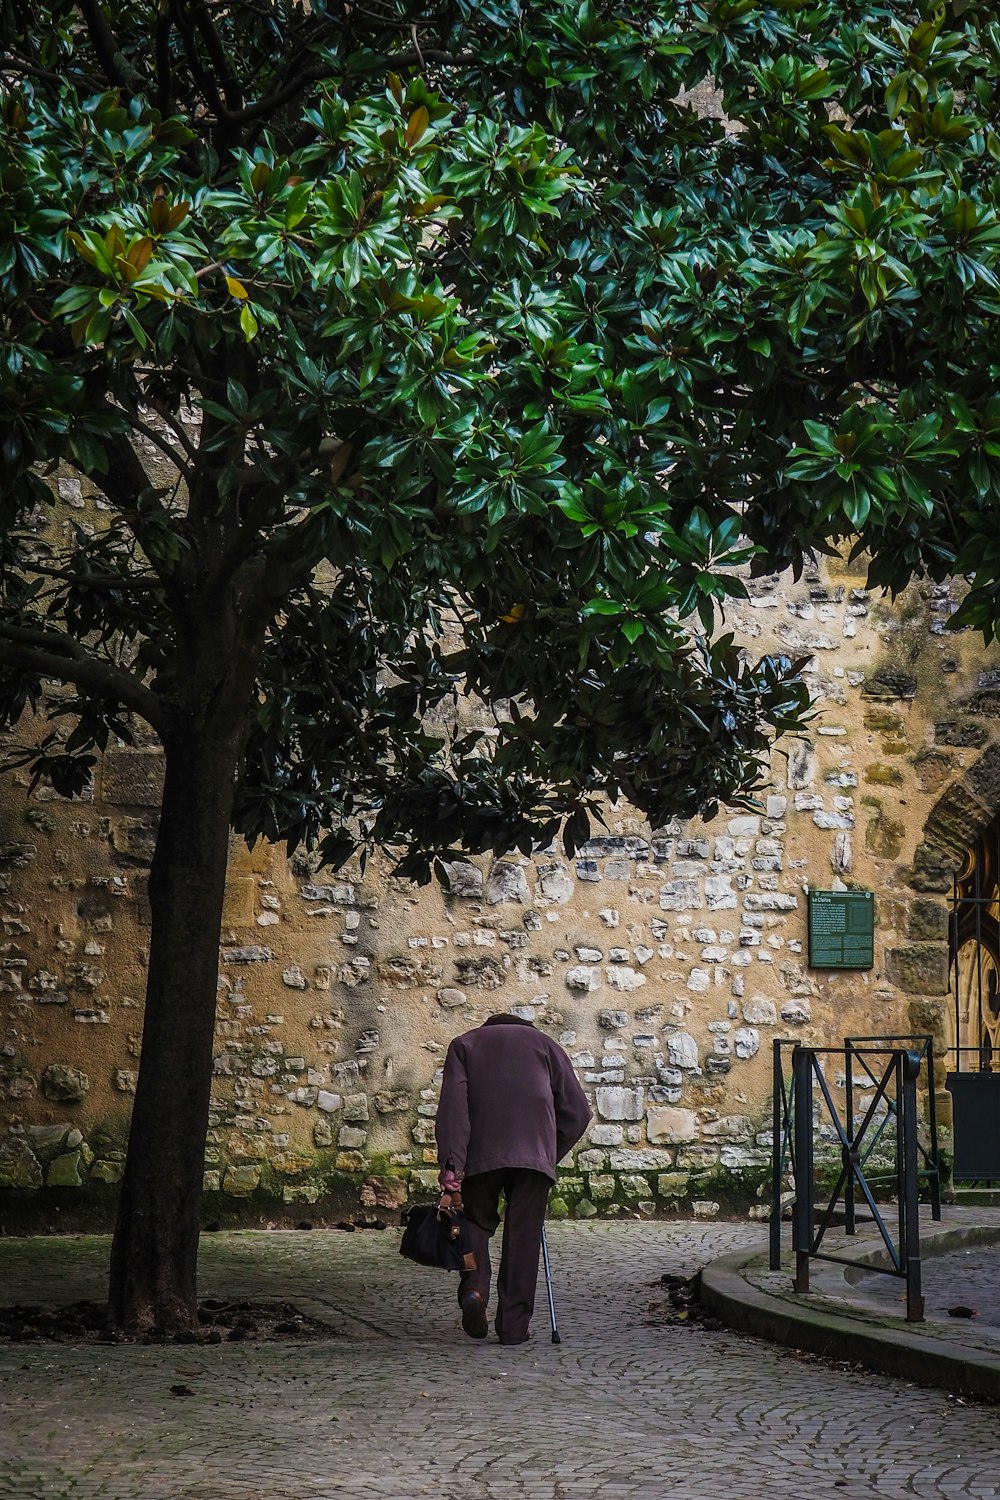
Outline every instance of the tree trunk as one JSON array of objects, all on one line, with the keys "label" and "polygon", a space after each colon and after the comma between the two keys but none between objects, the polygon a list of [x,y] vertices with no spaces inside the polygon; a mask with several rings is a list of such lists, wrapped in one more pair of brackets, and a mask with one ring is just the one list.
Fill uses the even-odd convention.
[{"label": "tree trunk", "polygon": [[108,1312],[111,1325],[133,1330],[158,1326],[175,1332],[197,1323],[196,1276],[205,1147],[210,1105],[220,937],[234,781],[241,735],[233,726],[207,723],[164,739],[166,770],[159,828],[149,884],[152,925],[141,1057],[111,1262]]}]

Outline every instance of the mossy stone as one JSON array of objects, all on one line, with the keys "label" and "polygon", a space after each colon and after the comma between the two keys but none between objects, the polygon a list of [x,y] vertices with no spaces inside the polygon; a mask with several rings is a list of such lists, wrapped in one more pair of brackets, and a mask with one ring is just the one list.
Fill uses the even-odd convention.
[{"label": "mossy stone", "polygon": [[865,782],[878,785],[899,786],[903,784],[904,778],[898,766],[891,766],[877,763],[867,767],[863,774]]},{"label": "mossy stone", "polygon": [[889,817],[883,810],[867,824],[865,838],[865,845],[869,852],[879,858],[898,858],[906,831],[905,823]]},{"label": "mossy stone", "polygon": [[946,940],[948,932],[948,912],[945,904],[925,897],[915,899],[910,907],[907,928],[908,934],[911,938],[919,940]]},{"label": "mossy stone", "polygon": [[49,1166],[45,1183],[50,1187],[83,1187],[83,1179],[80,1172],[82,1153],[79,1149],[55,1157]]}]

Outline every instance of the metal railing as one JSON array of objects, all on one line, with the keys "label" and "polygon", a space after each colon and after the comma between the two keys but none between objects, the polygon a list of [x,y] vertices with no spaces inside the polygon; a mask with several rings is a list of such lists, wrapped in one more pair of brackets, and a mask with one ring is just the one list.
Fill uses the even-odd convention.
[{"label": "metal railing", "polygon": [[[770,1268],[780,1269],[782,1215],[792,1206],[792,1246],[795,1257],[794,1290],[809,1291],[811,1261],[819,1259],[857,1267],[869,1273],[883,1271],[906,1281],[907,1319],[923,1319],[919,1230],[919,1201],[921,1181],[929,1183],[933,1217],[940,1218],[940,1178],[935,1115],[931,1104],[929,1145],[920,1142],[916,1087],[922,1071],[927,1068],[929,1094],[933,1102],[933,1045],[931,1037],[847,1038],[842,1048],[809,1048],[787,1040],[773,1043],[774,1095]],[[823,1251],[822,1245],[843,1199],[845,1233],[856,1234],[858,1197],[862,1198],[886,1248],[889,1265],[882,1267]],[[814,1112],[828,1121],[841,1160],[832,1192],[818,1185]],[[822,1066],[828,1057],[842,1061],[847,1102],[843,1112],[838,1108]],[[874,1092],[863,1108],[854,1106],[854,1086],[859,1068]],[[875,1196],[889,1184],[894,1190],[894,1213],[885,1213]],[[874,1152],[892,1146],[894,1170],[886,1172]],[[790,1171],[795,1193],[787,1196],[783,1188]],[[893,1047],[891,1042],[918,1042],[919,1046]],[[790,1075],[786,1075],[785,1056],[790,1056]],[[895,1232],[888,1224],[895,1217]]]}]

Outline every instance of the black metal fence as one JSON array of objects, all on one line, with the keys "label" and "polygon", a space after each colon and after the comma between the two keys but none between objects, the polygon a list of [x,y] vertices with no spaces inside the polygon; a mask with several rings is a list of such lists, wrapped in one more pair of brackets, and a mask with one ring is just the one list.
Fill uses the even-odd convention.
[{"label": "black metal fence", "polygon": [[[782,1221],[785,1210],[791,1208],[796,1291],[809,1291],[811,1260],[829,1260],[873,1272],[882,1270],[905,1281],[908,1320],[923,1319],[919,1230],[920,1183],[926,1184],[934,1218],[940,1218],[940,1171],[934,1103],[934,1045],[930,1036],[848,1037],[841,1048],[809,1048],[788,1040],[773,1043],[774,1096],[770,1268],[780,1269]],[[824,1251],[824,1240],[842,1209],[845,1234],[856,1234],[860,1201],[864,1205],[885,1246],[890,1265],[881,1267]],[[818,1180],[816,1127],[824,1128],[834,1150],[831,1165],[832,1189]],[[916,1085],[926,1068],[929,1105],[927,1139],[920,1138]],[[839,1109],[825,1071],[826,1060],[842,1063],[845,1106]],[[856,1106],[854,1095],[858,1084],[872,1091],[862,1106]],[[792,1196],[784,1192],[789,1173],[795,1186]]]}]

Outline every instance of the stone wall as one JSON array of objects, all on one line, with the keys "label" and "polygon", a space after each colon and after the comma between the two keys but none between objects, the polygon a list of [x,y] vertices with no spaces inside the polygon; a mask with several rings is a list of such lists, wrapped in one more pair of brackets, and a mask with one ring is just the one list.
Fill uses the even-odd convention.
[{"label": "stone wall", "polygon": [[[762,810],[653,831],[627,808],[608,809],[607,826],[571,861],[558,852],[454,865],[451,891],[411,888],[370,865],[366,879],[234,844],[220,965],[215,1098],[206,1164],[207,1218],[248,1223],[394,1207],[434,1183],[433,1115],[448,1040],[498,1009],[529,1016],[566,1046],[594,1105],[595,1123],[560,1178],[555,1213],[761,1212],[769,1144],[771,1041],[781,1036],[834,1044],[850,1033],[932,1029],[944,1041],[948,1024],[946,903],[953,868],[995,809],[1000,788],[1000,658],[971,636],[944,633],[954,602],[949,588],[915,587],[894,606],[865,592],[863,579],[834,564],[821,575],[758,580],[729,622],[748,649],[807,655],[817,714],[809,737],[780,745]],[[159,753],[152,745],[108,752],[89,800],[69,803],[8,778],[0,787],[0,1209],[11,1223],[105,1222],[113,1208],[137,1067],[148,921],[144,892],[159,790]],[[877,891],[876,960],[872,972],[811,972],[807,965],[805,890],[845,884]]]}]

